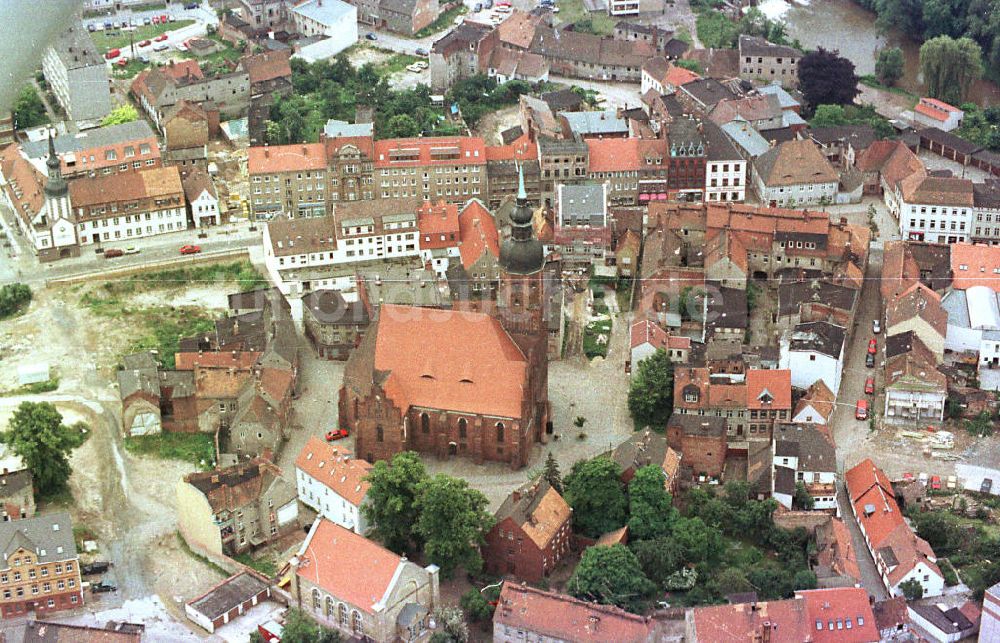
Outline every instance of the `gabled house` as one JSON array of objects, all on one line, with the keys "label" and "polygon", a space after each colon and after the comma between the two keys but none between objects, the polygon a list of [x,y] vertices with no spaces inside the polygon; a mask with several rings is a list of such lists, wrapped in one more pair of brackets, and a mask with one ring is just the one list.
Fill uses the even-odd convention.
[{"label": "gabled house", "polygon": [[839,512],[836,487],[837,467],[835,446],[831,435],[826,427],[814,424],[782,424],[775,424],[773,443],[773,461],[772,496],[787,509],[791,509],[797,484],[802,483],[814,502],[814,510]]},{"label": "gabled house", "polygon": [[0,615],[4,619],[22,618],[32,612],[36,615],[83,607],[85,599],[83,591],[79,559],[73,534],[73,526],[69,513],[63,511],[43,514],[21,520],[0,522],[0,547],[3,557],[0,567],[0,580],[6,577],[10,581],[3,584]]},{"label": "gabled house", "polygon": [[936,423],[943,422],[948,390],[946,376],[938,370],[934,359],[924,347],[917,345],[909,352],[896,356],[886,361],[884,390],[885,398],[885,413],[884,418],[887,423],[921,425],[929,422]]},{"label": "gabled house", "polygon": [[657,350],[662,349],[666,352],[669,359],[675,363],[686,363],[691,349],[691,339],[687,337],[675,336],[668,333],[656,323],[649,319],[633,322],[630,332],[631,346],[631,359],[630,363],[633,374],[637,370],[640,362],[652,356]]},{"label": "gabled house", "polygon": [[181,174],[181,181],[186,200],[188,217],[194,224],[194,228],[199,228],[222,224],[222,215],[220,209],[220,202],[215,185],[211,177],[206,171],[199,167],[192,166]]},{"label": "gabled house", "polygon": [[627,440],[618,445],[609,457],[622,469],[621,480],[624,484],[628,484],[634,476],[637,470],[646,466],[659,466],[664,476],[664,485],[667,490],[672,493],[676,492],[681,458],[680,454],[669,446],[668,439],[663,435],[646,429],[642,431],[634,432]]},{"label": "gabled house", "polygon": [[843,327],[824,321],[799,323],[781,342],[781,365],[792,372],[792,385],[802,389],[807,389],[820,379],[835,396],[839,389],[843,366],[846,335],[846,331]]},{"label": "gabled house", "polygon": [[291,559],[292,582],[290,591],[294,605],[323,625],[338,630],[342,635],[368,639],[379,643],[422,640],[427,637],[432,613],[440,605],[439,584],[439,569],[435,564],[423,568],[367,539],[324,518],[318,516],[295,557]]},{"label": "gabled house", "polygon": [[928,97],[921,97],[913,110],[913,120],[915,125],[927,127],[935,127],[946,132],[959,128],[964,117],[964,112],[960,109],[942,101]]},{"label": "gabled house", "polygon": [[615,246],[614,255],[614,259],[617,272],[617,277],[629,279],[634,278],[638,274],[639,257],[641,246],[641,237],[634,231],[629,229],[619,238]]},{"label": "gabled house", "polygon": [[365,461],[354,457],[351,451],[343,447],[326,443],[318,437],[312,436],[300,452],[295,462],[297,491],[299,500],[317,512],[324,518],[361,535],[367,531],[367,523],[361,510],[370,487],[366,478],[372,466]]},{"label": "gabled house", "polygon": [[948,315],[941,304],[941,296],[921,283],[915,283],[893,300],[886,303],[886,321],[885,325],[886,335],[889,336],[912,331],[931,352],[935,364],[940,364],[943,359],[948,321]]},{"label": "gabled house", "polygon": [[840,517],[831,517],[830,520],[816,527],[816,548],[815,561],[812,568],[817,577],[819,587],[862,587],[862,577],[851,533]]},{"label": "gabled house", "polygon": [[550,574],[570,550],[572,510],[560,494],[542,478],[512,492],[496,512],[494,526],[486,535],[486,543],[483,553],[486,569],[493,574],[503,576],[512,576],[524,581],[537,583]]},{"label": "gabled house", "polygon": [[923,588],[925,597],[940,596],[944,590],[944,578],[936,562],[937,558],[928,543],[915,534],[905,520],[895,498],[890,481],[883,471],[877,468],[871,459],[865,459],[845,473],[845,483],[850,500],[850,504],[883,583],[892,596],[902,595],[899,585],[910,579],[917,581]]},{"label": "gabled house", "polygon": [[827,159],[811,140],[795,139],[780,143],[753,161],[752,166],[752,178],[760,202],[774,207],[793,207],[835,202],[840,178]]},{"label": "gabled house", "polygon": [[818,379],[812,385],[807,388],[805,393],[796,404],[792,416],[792,422],[797,423],[828,425],[836,408],[836,395],[829,388],[822,379]]}]

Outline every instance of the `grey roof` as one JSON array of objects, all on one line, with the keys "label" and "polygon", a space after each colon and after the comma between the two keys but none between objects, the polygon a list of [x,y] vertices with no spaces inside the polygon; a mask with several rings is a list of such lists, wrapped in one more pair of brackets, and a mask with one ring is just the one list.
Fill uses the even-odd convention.
[{"label": "grey roof", "polygon": [[781,108],[789,110],[801,104],[791,94],[781,87],[780,83],[776,81],[774,83],[762,87],[758,90],[761,94],[768,95],[772,95],[776,97]]},{"label": "grey roof", "polygon": [[368,137],[373,136],[373,131],[374,125],[371,123],[363,123],[353,124],[334,119],[329,119],[324,126],[324,133],[328,138],[347,137]]},{"label": "grey roof", "polygon": [[633,468],[638,469],[644,466],[651,465],[662,466],[669,448],[666,436],[647,430],[642,431],[635,431],[628,439],[617,446],[612,453],[611,457],[624,471]]},{"label": "grey roof", "polygon": [[708,313],[707,324],[709,328],[747,329],[749,320],[747,295],[745,290],[741,289],[721,287],[717,283],[707,282],[714,286],[711,290],[708,306]]},{"label": "grey roof", "polygon": [[244,571],[231,577],[202,596],[191,601],[187,604],[209,619],[213,620],[242,604],[250,600],[268,588],[268,583],[257,575],[247,571]]},{"label": "grey roof", "polygon": [[1000,180],[994,179],[987,179],[984,183],[973,183],[974,206],[978,208],[996,209],[1000,208]]},{"label": "grey roof", "polygon": [[[54,138],[54,143],[57,155],[75,152],[82,150],[112,145],[144,138],[155,137],[154,133],[147,121],[141,119],[128,123],[105,126],[76,133],[59,135]],[[46,138],[38,141],[29,141],[22,144],[22,151],[29,159],[45,159],[48,154],[48,142]]]},{"label": "grey roof", "polygon": [[885,345],[886,359],[890,359],[895,356],[910,352],[913,348],[914,341],[921,342],[921,340],[916,336],[912,330],[887,336]]},{"label": "grey roof", "polygon": [[36,554],[40,563],[69,560],[75,559],[77,555],[72,529],[73,525],[68,512],[62,511],[38,515],[32,518],[6,522],[0,522],[0,544],[6,561],[20,546]]},{"label": "grey roof", "polygon": [[778,289],[779,315],[784,316],[798,314],[801,305],[813,301],[842,310],[852,311],[857,295],[856,290],[824,280],[803,280],[791,282],[783,282],[779,284]]},{"label": "grey roof", "polygon": [[921,139],[926,139],[930,141],[955,150],[959,153],[970,155],[981,150],[982,147],[974,143],[949,132],[946,132],[936,127],[921,129],[917,133]]},{"label": "grey roof", "polygon": [[605,204],[605,184],[586,184],[584,185],[560,185],[558,192],[558,206],[560,210],[560,219],[565,221],[568,217],[577,220],[584,218],[589,218],[592,225],[602,226],[606,224],[604,220],[606,211]]},{"label": "grey roof", "polygon": [[123,359],[123,369],[118,372],[119,392],[122,400],[137,392],[144,392],[158,398],[160,393],[157,361],[149,351],[127,355]]},{"label": "grey roof", "polygon": [[572,132],[581,135],[601,135],[627,133],[629,128],[626,119],[619,117],[616,110],[606,110],[604,111],[572,112],[561,112],[557,114],[566,120]]},{"label": "grey roof", "polygon": [[797,324],[793,329],[790,342],[790,350],[799,351],[814,351],[835,358],[839,358],[843,349],[845,338],[845,331],[842,327],[823,321]]},{"label": "grey roof", "polygon": [[868,125],[844,125],[836,126],[810,128],[809,133],[812,139],[819,143],[829,144],[839,142],[849,142],[857,149],[864,149],[871,145],[877,138],[873,128]]},{"label": "grey roof", "polygon": [[521,126],[518,125],[505,130],[500,133],[501,138],[503,145],[509,145],[521,137],[524,133]]},{"label": "grey roof", "polygon": [[580,139],[576,138],[572,139],[557,139],[545,136],[539,136],[538,141],[539,151],[540,155],[547,155],[558,154],[573,155],[580,154],[585,155],[589,153],[589,149],[586,143]]},{"label": "grey roof", "polygon": [[33,476],[30,470],[24,469],[19,471],[15,471],[10,473],[0,474],[0,478],[3,482],[0,485],[0,498],[10,498],[16,494],[26,489],[31,489],[33,484]]},{"label": "grey roof", "polygon": [[777,457],[798,457],[800,452],[799,447],[799,442],[795,440],[776,439],[774,455]]},{"label": "grey roof", "polygon": [[67,69],[73,69],[104,64],[102,57],[98,52],[91,37],[82,23],[77,23],[59,35],[56,40],[51,46]]},{"label": "grey roof", "polygon": [[706,110],[710,110],[719,102],[723,100],[734,98],[735,94],[727,86],[712,78],[703,78],[682,85],[680,89],[692,97],[705,106]]},{"label": "grey roof", "polygon": [[751,158],[757,157],[767,152],[770,148],[769,142],[747,122],[743,120],[735,120],[724,124],[720,127],[733,141],[738,146],[744,150]]},{"label": "grey roof", "polygon": [[674,413],[668,421],[668,428],[672,427],[679,428],[685,435],[697,435],[707,437],[725,437],[727,430],[727,426],[726,419],[722,417],[710,416],[704,416]]},{"label": "grey roof", "polygon": [[738,161],[743,159],[730,138],[724,133],[720,127],[710,120],[706,120],[703,124],[703,134],[707,144],[708,154],[708,160],[713,161]]},{"label": "grey roof", "polygon": [[953,607],[947,610],[941,610],[937,604],[912,603],[908,603],[908,608],[929,622],[936,628],[946,634],[958,634],[973,627],[973,623],[957,608]]},{"label": "grey roof", "polygon": [[819,425],[807,423],[782,423],[776,425],[774,429],[775,449],[775,456],[793,454],[798,460],[797,470],[804,472],[837,472],[836,450],[833,442]]},{"label": "grey roof", "polygon": [[420,604],[411,602],[405,604],[397,617],[396,624],[407,629],[413,623],[423,620],[428,613],[428,609]]},{"label": "grey roof", "polygon": [[774,468],[774,487],[775,493],[779,493],[787,495],[794,495],[795,491],[795,471],[788,467],[779,466]]},{"label": "grey roof", "polygon": [[797,57],[803,55],[800,51],[792,47],[773,44],[763,38],[746,35],[740,35],[738,47],[741,56],[782,57]]},{"label": "grey roof", "polygon": [[339,0],[308,0],[308,1],[293,7],[292,11],[328,26],[336,25],[341,19],[357,10],[350,5]]},{"label": "grey roof", "polygon": [[969,315],[966,293],[964,290],[950,290],[942,297],[941,304],[948,315],[948,324],[962,328],[971,328],[971,323]]},{"label": "grey roof", "polygon": [[321,324],[345,325],[367,325],[370,321],[367,310],[361,302],[346,302],[340,292],[336,290],[322,289],[313,291],[302,297],[303,312],[307,312]]},{"label": "grey roof", "polygon": [[583,98],[571,88],[566,88],[556,91],[543,93],[540,98],[554,111],[560,111],[569,110],[577,108],[582,104]]}]

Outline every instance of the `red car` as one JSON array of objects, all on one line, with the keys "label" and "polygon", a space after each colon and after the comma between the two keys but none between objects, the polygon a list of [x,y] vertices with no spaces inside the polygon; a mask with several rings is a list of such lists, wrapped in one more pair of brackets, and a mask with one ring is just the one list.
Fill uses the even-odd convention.
[{"label": "red car", "polygon": [[871,338],[869,342],[868,349],[869,354],[875,355],[877,351],[877,341],[875,338]]},{"label": "red car", "polygon": [[129,60],[127,57],[123,57],[118,60],[117,60],[115,64],[120,67],[124,67],[128,65]]},{"label": "red car", "polygon": [[864,389],[865,393],[870,395],[874,393],[875,386],[875,382],[874,377],[868,377],[865,382],[865,386]]},{"label": "red car", "polygon": [[349,430],[342,428],[338,429],[329,430],[325,435],[326,440],[329,442],[338,440],[343,439],[349,436]]},{"label": "red car", "polygon": [[914,474],[910,472],[905,472],[903,475],[903,480],[906,482],[911,482],[916,479],[915,478]]},{"label": "red car", "polygon": [[201,252],[200,246],[194,245],[185,245],[180,248],[180,253],[184,255],[191,255],[196,254]]},{"label": "red car", "polygon": [[138,44],[139,47],[146,47],[152,44],[152,41],[147,39],[140,42]]},{"label": "red car", "polygon": [[117,57],[121,54],[121,49],[112,49],[105,54],[106,60],[112,60]]},{"label": "red car", "polygon": [[930,486],[932,490],[940,490],[942,487],[941,480],[940,476],[935,475],[930,478]]},{"label": "red car", "polygon": [[868,402],[865,400],[858,400],[856,406],[856,411],[855,415],[857,420],[864,420],[868,419]]},{"label": "red car", "polygon": [[153,25],[161,23],[160,22],[160,20],[159,16],[153,16],[151,21]]},{"label": "red car", "polygon": [[153,39],[157,42],[162,42],[167,40],[168,38],[167,34],[162,34]]}]

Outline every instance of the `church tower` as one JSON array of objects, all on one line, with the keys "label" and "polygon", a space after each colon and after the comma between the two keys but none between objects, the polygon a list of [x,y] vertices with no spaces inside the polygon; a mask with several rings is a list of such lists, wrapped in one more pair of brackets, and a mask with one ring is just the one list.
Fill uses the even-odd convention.
[{"label": "church tower", "polygon": [[523,168],[519,168],[519,187],[516,205],[511,215],[511,237],[501,245],[499,261],[500,275],[497,305],[501,322],[511,335],[544,335],[547,331],[544,318],[545,302],[543,283],[544,254],[541,242],[533,236],[533,212],[528,200],[524,184]]},{"label": "church tower", "polygon": [[49,154],[46,162],[47,170],[47,181],[44,187],[44,198],[47,219],[50,225],[61,219],[71,219],[71,209],[68,185],[62,175],[60,161],[55,151],[53,133],[49,132]]}]

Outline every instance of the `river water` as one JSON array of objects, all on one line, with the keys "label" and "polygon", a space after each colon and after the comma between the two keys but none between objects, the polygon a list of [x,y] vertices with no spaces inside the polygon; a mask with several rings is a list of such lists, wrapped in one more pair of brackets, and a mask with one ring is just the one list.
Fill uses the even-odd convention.
[{"label": "river water", "polygon": [[[919,71],[919,45],[897,29],[884,34],[880,34],[875,24],[875,15],[849,0],[763,0],[758,4],[761,11],[770,18],[784,20],[789,38],[798,39],[808,50],[820,47],[831,50],[839,50],[840,54],[853,62],[859,75],[874,74],[875,59],[878,50],[886,46],[898,46],[904,51],[906,72],[897,85],[916,94],[924,93]],[[986,105],[1000,103],[1000,87],[988,81],[978,81],[971,90],[970,100]]]}]

